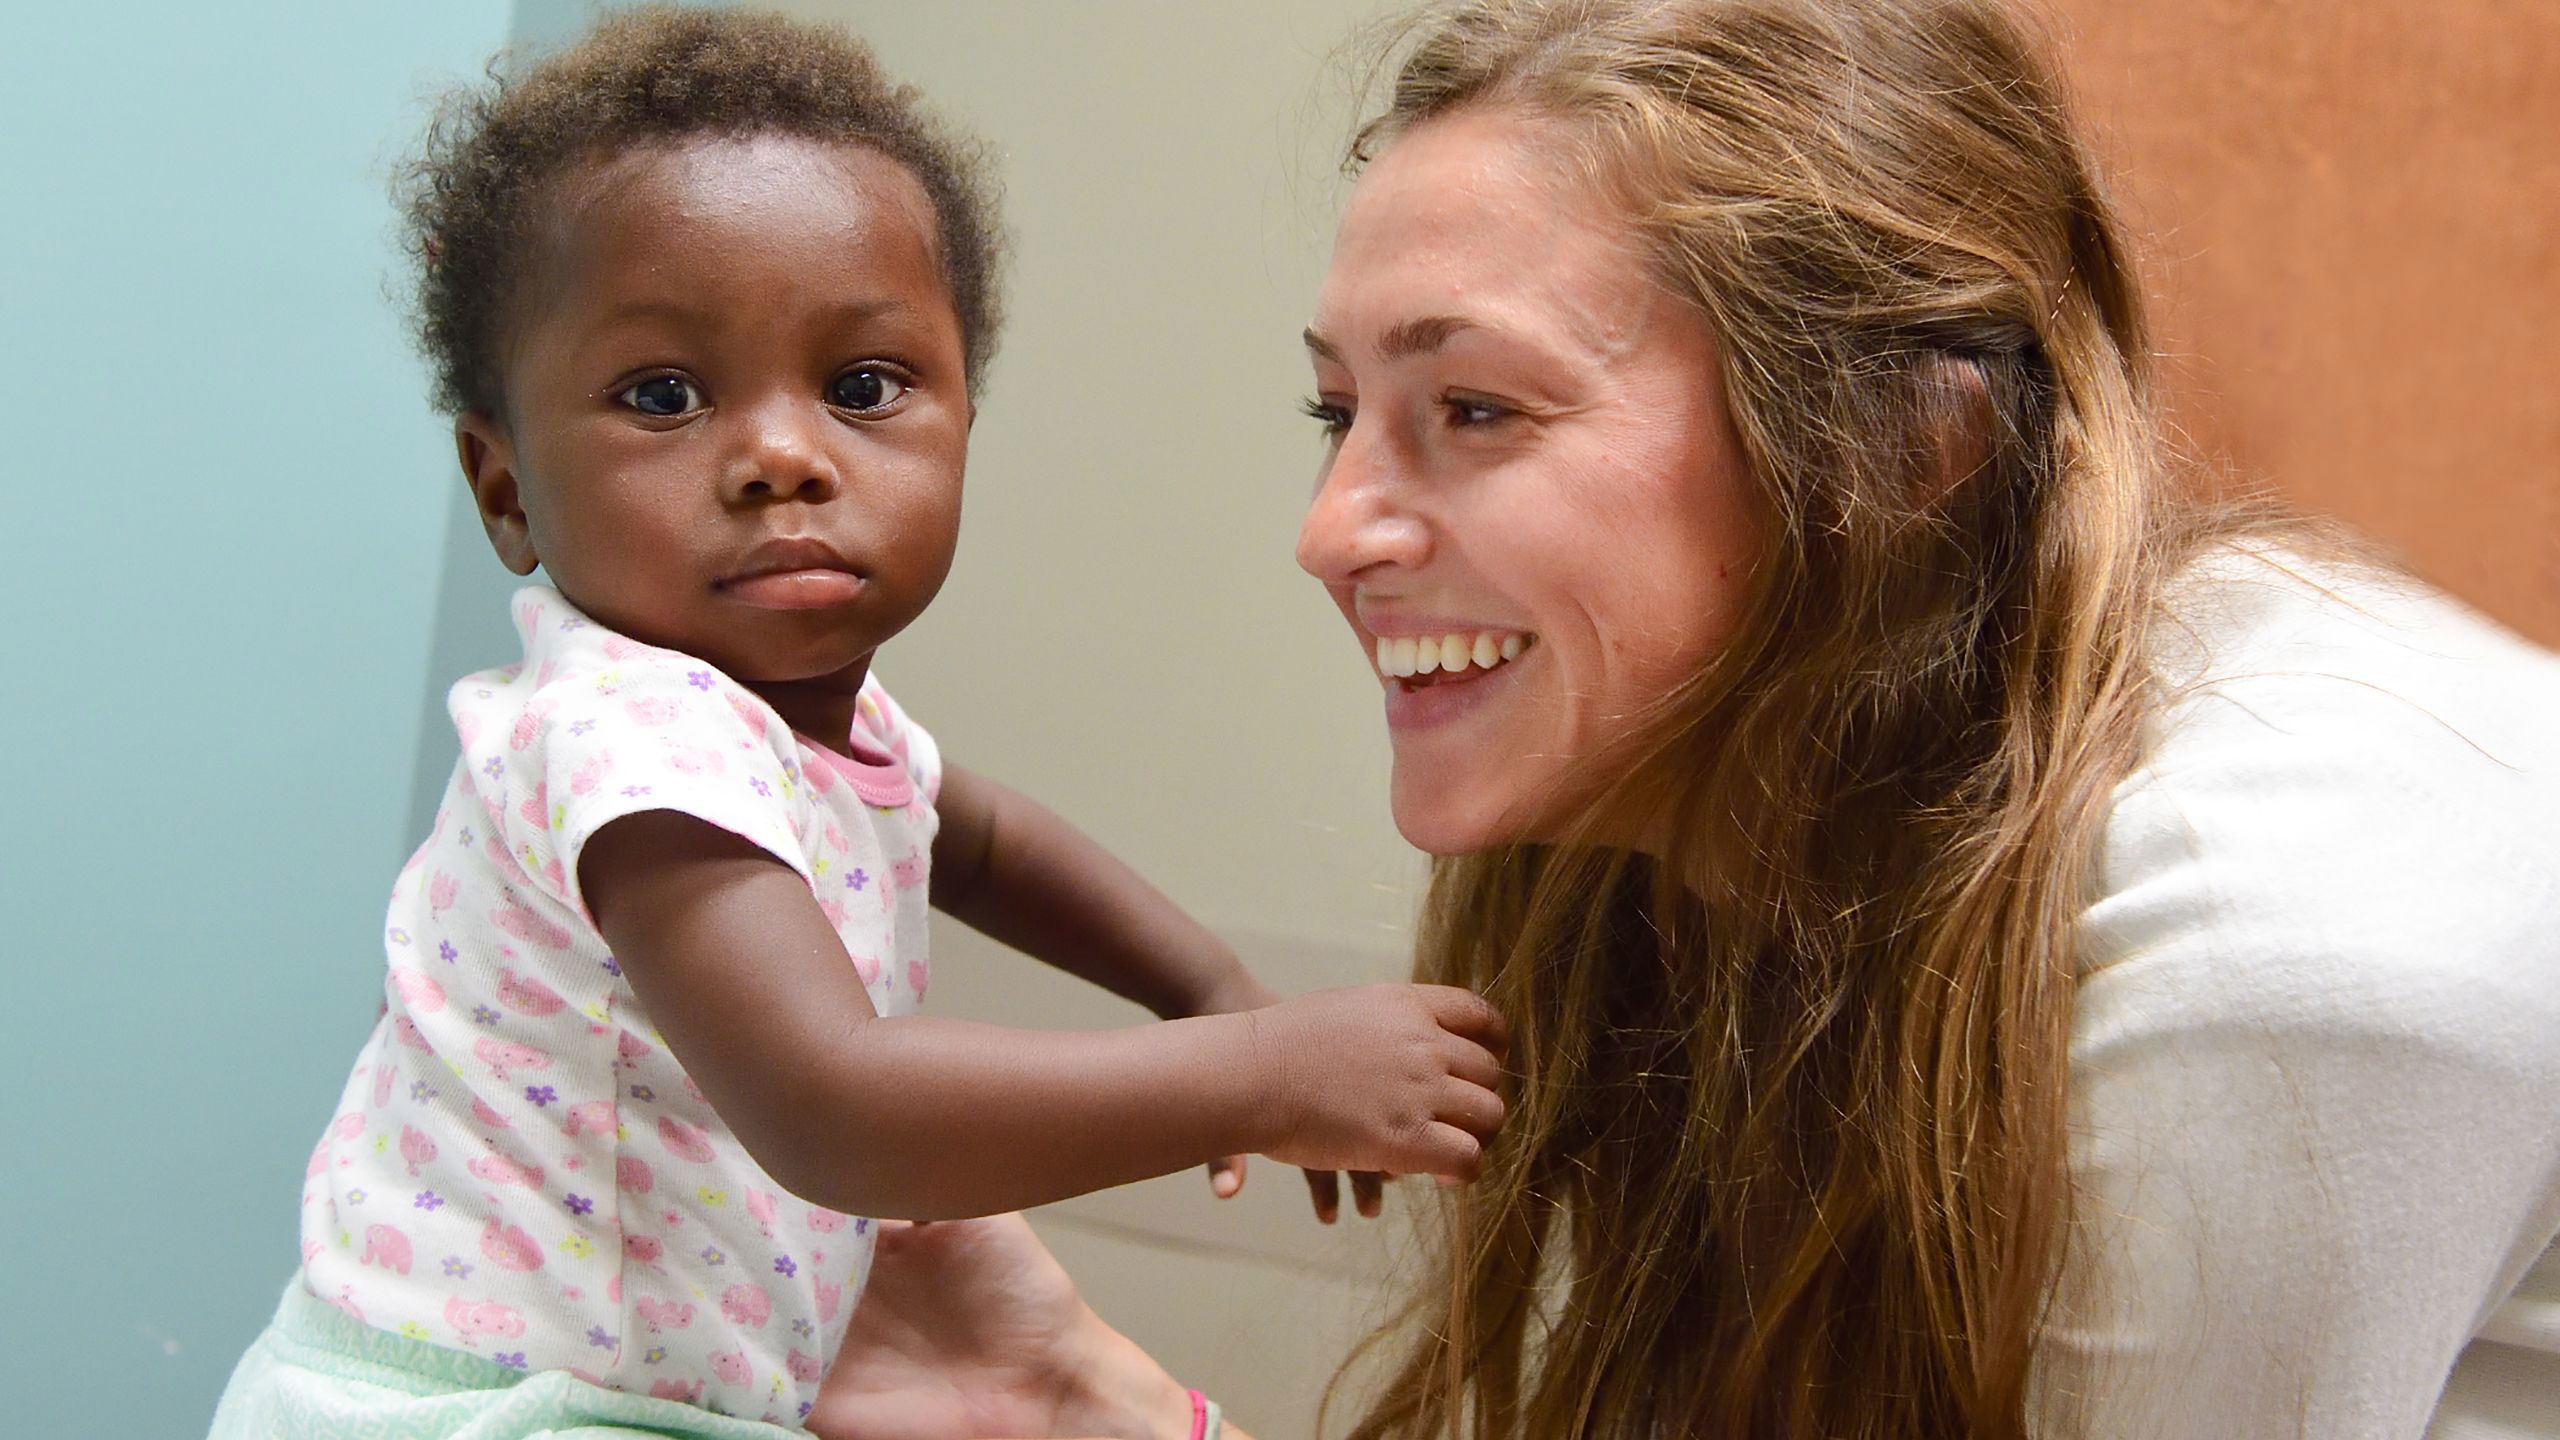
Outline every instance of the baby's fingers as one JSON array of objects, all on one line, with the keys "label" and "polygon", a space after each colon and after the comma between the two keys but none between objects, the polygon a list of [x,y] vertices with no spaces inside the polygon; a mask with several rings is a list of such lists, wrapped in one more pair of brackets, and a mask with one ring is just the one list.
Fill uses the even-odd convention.
[{"label": "baby's fingers", "polygon": [[1437,1120],[1467,1132],[1481,1143],[1489,1143],[1500,1129],[1506,1113],[1503,1102],[1491,1089],[1453,1078],[1445,1082],[1435,1111]]},{"label": "baby's fingers", "polygon": [[1413,1148],[1418,1163],[1406,1168],[1414,1172],[1431,1174],[1444,1185],[1471,1182],[1479,1177],[1482,1167],[1483,1143],[1467,1130],[1442,1122],[1433,1122],[1417,1140]]},{"label": "baby's fingers", "polygon": [[1321,1223],[1329,1225],[1335,1223],[1338,1217],[1340,1200],[1338,1175],[1334,1171],[1310,1169],[1304,1172],[1312,1197],[1315,1214]]},{"label": "baby's fingers", "polygon": [[1365,1218],[1376,1219],[1382,1212],[1383,1183],[1386,1177],[1378,1172],[1362,1171],[1351,1174],[1351,1184],[1356,1212]]},{"label": "baby's fingers", "polygon": [[1425,992],[1433,1015],[1443,1029],[1479,1044],[1498,1061],[1507,1055],[1509,1039],[1507,1023],[1497,1009],[1479,996],[1462,988],[1432,985],[1419,987]]},{"label": "baby's fingers", "polygon": [[1207,1168],[1213,1193],[1221,1199],[1230,1198],[1240,1191],[1246,1176],[1247,1163],[1245,1155],[1233,1155],[1210,1161]]}]

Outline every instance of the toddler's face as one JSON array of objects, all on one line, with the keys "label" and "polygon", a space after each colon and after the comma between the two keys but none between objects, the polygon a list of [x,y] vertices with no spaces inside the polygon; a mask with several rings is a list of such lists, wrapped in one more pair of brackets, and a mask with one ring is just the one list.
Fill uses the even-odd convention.
[{"label": "toddler's face", "polygon": [[936,261],[932,204],[906,169],[868,149],[778,136],[689,140],[623,155],[565,182],[524,283],[502,368],[507,416],[464,415],[457,426],[463,462],[498,554],[519,574],[539,563],[574,605],[626,635],[704,657],[747,684],[858,687],[873,649],[911,622],[939,589],[954,555],[970,414],[962,335]]}]

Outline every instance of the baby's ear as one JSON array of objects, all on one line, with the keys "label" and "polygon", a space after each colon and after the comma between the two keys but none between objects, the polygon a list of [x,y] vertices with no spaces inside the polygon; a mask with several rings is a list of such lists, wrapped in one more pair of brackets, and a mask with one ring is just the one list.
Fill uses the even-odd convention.
[{"label": "baby's ear", "polygon": [[513,444],[503,424],[483,411],[466,411],[456,417],[455,434],[459,463],[494,552],[511,573],[528,576],[539,563],[522,505]]}]

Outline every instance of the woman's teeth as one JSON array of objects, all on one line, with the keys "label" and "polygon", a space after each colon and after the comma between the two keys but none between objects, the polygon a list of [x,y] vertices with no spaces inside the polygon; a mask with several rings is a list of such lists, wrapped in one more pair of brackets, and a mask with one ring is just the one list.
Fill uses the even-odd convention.
[{"label": "woman's teeth", "polygon": [[1375,647],[1376,666],[1382,677],[1409,678],[1443,672],[1454,674],[1472,667],[1486,671],[1517,658],[1535,637],[1512,632],[1452,633],[1437,637],[1378,637]]}]

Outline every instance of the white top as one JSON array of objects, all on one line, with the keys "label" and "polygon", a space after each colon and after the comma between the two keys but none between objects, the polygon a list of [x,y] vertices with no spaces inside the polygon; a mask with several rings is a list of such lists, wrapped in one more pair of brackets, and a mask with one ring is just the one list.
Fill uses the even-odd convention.
[{"label": "white top", "polygon": [[2084,1230],[2065,1268],[2060,1314],[2037,1358],[2039,1434],[2049,1437],[2435,1437],[2560,1436],[2560,962],[2560,662],[2436,592],[2278,558],[2225,554],[2189,578],[2177,606],[2190,627],[2163,644],[2164,670],[2189,684],[2161,715],[2148,760],[2119,787],[2104,840],[2100,900],[2087,911],[2070,1058],[2071,1163]]},{"label": "white top", "polygon": [[880,1014],[911,1013],[926,986],[926,874],[940,766],[931,739],[867,681],[844,757],[797,737],[771,707],[702,661],[618,636],[538,586],[513,597],[523,664],[466,678],[448,696],[463,750],[431,834],[395,884],[386,923],[385,1008],[311,1160],[302,1198],[303,1283],[362,1322],[527,1370],[569,1370],[597,1383],[797,1425],[848,1321],[871,1255],[869,1223],[790,1198],[748,1155],[671,1055],[591,921],[576,887],[582,845],[610,820],[648,810],[677,809],[733,832],[773,854],[809,881]]}]

